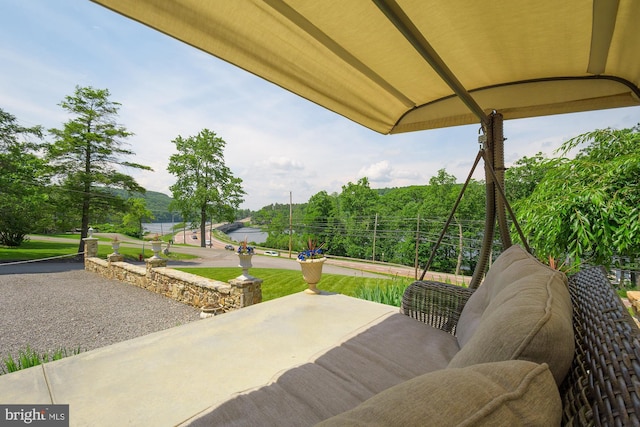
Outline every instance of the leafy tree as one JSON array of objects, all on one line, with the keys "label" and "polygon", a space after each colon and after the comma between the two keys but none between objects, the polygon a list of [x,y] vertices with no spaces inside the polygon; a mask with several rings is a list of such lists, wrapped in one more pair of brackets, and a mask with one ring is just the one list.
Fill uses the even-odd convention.
[{"label": "leafy tree", "polygon": [[[461,188],[454,177],[443,169],[431,180],[429,185],[395,188],[371,189],[367,178],[345,185],[341,194],[328,194],[322,191],[312,196],[307,203],[293,206],[293,249],[303,249],[307,237],[325,244],[330,255],[372,259],[374,234],[376,259],[413,266],[417,250],[421,263],[426,261]],[[484,207],[485,202],[484,183],[471,180],[457,211],[456,220],[451,227],[433,268],[442,271],[452,272],[463,267],[473,270],[482,236]],[[267,224],[269,235],[265,246],[283,249],[288,248],[289,205],[274,204],[264,207],[252,215],[253,224]],[[416,237],[421,243],[416,249]],[[464,250],[459,250],[462,243]]]},{"label": "leafy tree", "polygon": [[350,182],[346,185],[342,187],[342,191],[338,197],[338,209],[345,228],[347,232],[335,235],[332,244],[328,247],[333,251],[334,248],[343,248],[347,256],[362,258],[370,258],[372,255],[373,236],[375,216],[379,197],[376,191],[370,188],[368,178],[363,177],[355,184]]},{"label": "leafy tree", "polygon": [[44,215],[47,197],[44,187],[48,182],[44,161],[36,155],[39,144],[29,140],[30,137],[38,139],[42,138],[42,130],[40,126],[36,126],[28,128],[19,125],[14,115],[0,109],[0,175],[0,244],[10,246],[18,246],[24,241],[26,234],[34,230],[38,222]]},{"label": "leafy tree", "polygon": [[252,225],[260,225],[268,234],[264,245],[269,247],[288,251],[289,247],[289,233],[290,211],[291,209],[291,220],[293,224],[292,247],[294,249],[302,247],[302,233],[305,227],[301,219],[304,215],[306,204],[284,204],[276,203],[265,206],[256,212],[252,212],[251,221]]},{"label": "leafy tree", "polygon": [[454,204],[460,188],[456,186],[456,177],[446,172],[446,169],[440,169],[429,181],[429,188],[430,196],[423,204],[423,209],[427,210],[429,216],[442,217],[447,217],[450,213],[451,209]]},{"label": "leafy tree", "polygon": [[304,219],[303,241],[308,241],[309,237],[321,244],[327,244],[334,235],[337,234],[335,219],[336,219],[336,202],[335,197],[330,196],[326,191],[322,191],[312,196],[309,200],[305,210]]},{"label": "leafy tree", "polygon": [[198,135],[185,138],[179,136],[172,141],[179,153],[171,155],[168,171],[177,177],[177,182],[170,187],[174,201],[171,206],[181,212],[185,220],[191,221],[195,225],[200,225],[201,246],[205,248],[206,232],[206,223],[208,219],[234,221],[235,211],[243,199],[244,191],[241,186],[242,179],[234,177],[230,169],[225,165],[223,153],[226,144],[224,140],[208,129],[203,129]]},{"label": "leafy tree", "polygon": [[154,216],[151,210],[147,209],[145,199],[143,198],[129,198],[126,202],[128,209],[122,219],[122,223],[125,228],[125,232],[130,235],[141,238],[144,234],[142,224],[144,220],[153,220]]},{"label": "leafy tree", "polygon": [[[484,231],[485,208],[486,196],[484,182],[478,181],[472,179],[469,183],[464,196],[459,205],[456,216],[457,226],[463,228],[462,239],[464,239],[464,249],[457,255],[462,257],[462,263],[467,265],[470,273],[474,271],[477,261],[477,256],[481,249],[482,238]],[[458,261],[458,271],[463,267]],[[458,185],[456,190],[460,191],[460,185]]]},{"label": "leafy tree", "polygon": [[[429,217],[438,219],[435,226],[432,226],[430,231],[433,236],[438,236],[441,232],[447,217],[449,216],[454,204],[460,190],[460,186],[456,185],[456,177],[446,172],[446,169],[440,169],[429,181],[429,185],[428,189],[429,195],[423,203],[422,210]],[[462,233],[459,227],[456,216],[455,222],[451,224],[447,232],[448,239],[444,240],[442,244],[438,247],[433,263],[434,269],[441,271],[451,271],[455,269],[457,264],[459,269],[458,257],[456,257],[456,246],[462,237]],[[437,238],[434,237],[430,243],[426,245],[430,254]],[[459,233],[458,242],[454,241],[454,236]]]},{"label": "leafy tree", "polygon": [[282,210],[277,210],[272,212],[271,219],[268,224],[267,229],[267,237],[265,244],[269,247],[280,249],[288,249],[289,241],[289,236],[288,232],[289,226],[289,214],[288,209],[286,212]]},{"label": "leafy tree", "polygon": [[525,156],[514,163],[514,165],[506,170],[505,175],[505,193],[510,203],[514,203],[531,195],[537,186],[542,180],[550,169],[554,167],[557,159],[548,159],[543,153],[539,152],[532,157]]},{"label": "leafy tree", "polygon": [[[381,190],[377,210],[379,214],[378,238],[376,242],[377,251],[385,261],[399,263],[407,265],[413,265],[415,260],[418,225],[424,218],[420,208],[429,195],[429,186],[424,185]],[[419,245],[418,250],[422,249]]]},{"label": "leafy tree", "polygon": [[632,128],[617,130],[609,128],[582,134],[564,143],[560,149],[561,156],[565,156],[571,150],[582,147],[574,159],[562,157],[555,162],[530,196],[517,204],[517,213],[532,244],[541,258],[554,258],[564,260],[568,257],[573,265],[583,262],[610,265],[614,255],[636,258],[640,252],[640,159],[640,124]]},{"label": "leafy tree", "polygon": [[[125,147],[124,139],[133,135],[115,121],[120,104],[109,100],[110,92],[106,89],[98,89],[77,86],[73,95],[66,97],[59,105],[74,117],[65,123],[62,129],[53,129],[49,131],[55,140],[47,147],[47,156],[59,180],[59,187],[64,193],[69,204],[66,209],[77,207],[81,210],[81,236],[86,238],[90,220],[97,215],[124,209],[124,200],[110,194],[109,188],[121,188],[131,192],[144,192],[145,190],[130,176],[120,172],[115,168],[122,167],[151,170],[149,167],[123,160],[127,156],[135,154]],[[80,239],[79,252],[84,250],[84,241]]]}]

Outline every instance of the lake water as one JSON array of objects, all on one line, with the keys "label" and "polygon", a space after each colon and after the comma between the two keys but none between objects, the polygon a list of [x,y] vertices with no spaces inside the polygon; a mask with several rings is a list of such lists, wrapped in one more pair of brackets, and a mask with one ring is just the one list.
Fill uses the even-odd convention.
[{"label": "lake water", "polygon": [[264,243],[268,237],[268,233],[264,232],[258,228],[247,227],[243,227],[226,234],[236,241],[244,241],[246,236],[248,242]]},{"label": "lake water", "polygon": [[[268,234],[260,229],[251,227],[244,227],[226,234],[232,239],[238,241],[244,241],[245,236],[249,242],[262,243],[266,241]],[[143,223],[143,229],[152,234],[170,234],[174,224],[170,223]]]},{"label": "lake water", "polygon": [[170,234],[172,232],[172,228],[176,223],[143,223],[142,225],[144,231],[149,233],[162,235],[166,234]]}]

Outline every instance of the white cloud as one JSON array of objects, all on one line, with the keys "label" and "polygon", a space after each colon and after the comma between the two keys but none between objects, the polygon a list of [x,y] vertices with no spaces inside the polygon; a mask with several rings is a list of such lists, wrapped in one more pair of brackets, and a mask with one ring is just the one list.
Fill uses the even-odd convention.
[{"label": "white cloud", "polygon": [[371,183],[387,183],[392,180],[393,170],[388,161],[384,160],[373,164],[361,169],[358,173],[359,176],[367,177]]},{"label": "white cloud", "polygon": [[260,163],[266,169],[272,171],[277,174],[288,174],[290,173],[304,170],[304,167],[302,163],[296,160],[285,157],[271,157],[266,160]]},{"label": "white cloud", "polygon": [[[477,151],[478,125],[465,126],[389,136],[375,133],[233,66],[90,2],[31,0],[4,5],[0,20],[0,56],[4,59],[0,71],[0,107],[13,114],[25,125],[42,124],[46,128],[59,127],[70,117],[57,104],[79,84],[109,89],[113,100],[123,104],[117,121],[136,134],[128,140],[136,156],[130,160],[153,167],[154,172],[130,171],[137,181],[149,190],[166,192],[176,179],[166,171],[170,155],[175,151],[171,140],[178,136],[191,136],[206,128],[214,131],[227,142],[224,154],[227,166],[242,179],[247,196],[243,207],[255,209],[273,203],[288,203],[292,191],[294,203],[302,203],[319,191],[340,192],[343,185],[367,175],[373,188],[426,184],[442,167],[462,181],[466,178]],[[640,121],[640,107],[599,112],[505,121],[505,158],[508,165],[523,156],[531,156],[540,151],[550,154],[565,140],[594,128],[632,126]],[[480,164],[474,178],[483,179],[483,168]]]}]

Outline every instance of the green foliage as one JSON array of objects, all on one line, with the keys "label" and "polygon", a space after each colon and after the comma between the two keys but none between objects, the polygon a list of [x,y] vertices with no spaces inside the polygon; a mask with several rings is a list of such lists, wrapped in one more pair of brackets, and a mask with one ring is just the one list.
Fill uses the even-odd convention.
[{"label": "green foliage", "polygon": [[556,159],[548,159],[544,154],[539,152],[532,157],[525,156],[514,163],[514,165],[507,169],[505,173],[505,190],[508,200],[513,203],[530,196],[533,192],[538,184],[543,180],[546,175],[555,165],[559,161]]},{"label": "green foliage", "polygon": [[598,130],[578,136],[564,143],[560,150],[560,155],[566,155],[572,150],[581,148],[574,159],[563,157],[556,160],[532,193],[515,206],[524,229],[537,253],[542,259],[551,258],[563,260],[569,257],[573,265],[584,263],[611,265],[613,255],[636,257],[640,254],[640,167],[640,126],[632,128],[619,130],[609,129]]},{"label": "green foliage", "polygon": [[[455,177],[442,170],[430,181],[430,185],[372,190],[366,178],[359,180],[356,184],[348,183],[340,194],[332,194],[322,191],[312,196],[306,204],[292,205],[292,249],[297,252],[305,247],[306,238],[310,238],[324,243],[329,255],[355,258],[372,259],[375,245],[375,258],[382,261],[414,266],[417,248],[420,265],[426,261],[461,188]],[[458,208],[458,213],[437,253],[432,269],[445,272],[471,273],[476,263],[475,258],[480,246],[484,224],[484,184],[472,179]],[[265,246],[284,250],[289,248],[289,205],[268,205],[252,215],[252,222],[256,225],[265,224],[268,236]]]},{"label": "green foliage", "polygon": [[129,232],[128,234],[132,236],[141,238],[144,234],[143,232],[142,221],[150,219],[154,219],[152,212],[146,208],[146,201],[142,198],[132,198],[127,199],[126,203],[127,207],[127,211],[125,215],[123,215],[122,222],[123,227],[127,230],[133,230],[133,233]]},{"label": "green foliage", "polygon": [[[302,277],[301,271],[263,268],[252,268],[249,273],[263,280],[262,290],[263,302],[302,291],[308,287]],[[359,276],[348,276],[324,273],[317,287],[324,291],[339,293],[350,296],[355,296],[357,288],[380,286],[391,279],[370,278]],[[225,282],[238,276],[241,272],[239,268],[179,268],[178,270]],[[393,280],[398,287],[407,286],[411,283],[411,279],[398,278]]]},{"label": "green foliage", "polygon": [[63,348],[57,350],[50,354],[48,353],[39,353],[27,346],[25,350],[20,350],[16,359],[10,354],[2,360],[2,364],[0,364],[0,375],[14,372],[19,370],[28,368],[52,361],[59,360],[66,357],[82,353],[80,347],[70,350]]},{"label": "green foliage", "polygon": [[[70,260],[77,256],[77,248],[80,235],[58,236],[59,237],[68,237],[69,242],[56,242],[37,240],[37,237],[25,242],[18,248],[6,248],[0,247],[0,260],[5,261],[14,261],[35,260],[52,257],[65,257],[61,260]],[[121,245],[119,252],[127,259],[137,261],[139,256],[142,252],[142,242],[137,242],[132,239],[135,245],[125,244]],[[113,251],[108,242],[112,239],[109,237],[98,238],[105,243],[99,243],[98,248],[98,257],[104,258]],[[167,256],[162,255],[163,258],[168,258],[173,260],[192,259],[197,257],[193,255],[172,252]],[[149,258],[152,254],[150,245],[146,243],[144,256]],[[165,236],[167,240],[171,236]]]},{"label": "green foliage", "polygon": [[139,198],[144,199],[146,208],[152,213],[146,218],[144,218],[143,222],[148,222],[152,220],[156,222],[178,222],[183,220],[180,214],[171,210],[170,206],[173,199],[167,195],[163,193],[152,191],[147,191],[143,193],[130,193],[124,190],[116,189],[110,189],[114,195],[126,200],[130,198]]},{"label": "green foliage", "polygon": [[338,202],[336,198],[329,196],[327,192],[321,191],[310,198],[304,210],[303,217],[304,219],[305,229],[298,230],[303,234],[302,239],[314,237],[316,241],[325,242],[325,249],[328,247],[332,239],[340,231],[340,224],[336,220],[337,206]]},{"label": "green foliage", "polygon": [[214,132],[204,128],[198,135],[185,138],[179,136],[172,141],[176,146],[178,153],[171,155],[167,170],[177,178],[176,183],[170,187],[174,199],[170,206],[181,213],[185,220],[200,226],[200,241],[203,248],[206,240],[205,225],[207,221],[233,221],[235,217],[235,211],[243,199],[244,192],[241,185],[242,180],[234,176],[229,168],[225,165],[223,152],[226,142]]},{"label": "green foliage", "polygon": [[[373,231],[376,226],[375,217],[377,204],[379,197],[376,191],[371,189],[367,178],[363,177],[355,184],[350,182],[342,187],[342,191],[337,199],[337,204],[343,223],[336,226],[334,239],[326,244],[330,253],[335,254],[334,247],[344,251],[347,256],[358,258],[371,258],[373,254]],[[343,229],[348,229],[352,232],[348,239],[344,239]]]},{"label": "green foliage", "polygon": [[48,183],[48,179],[46,165],[36,154],[40,144],[28,141],[29,138],[41,139],[43,130],[38,126],[27,128],[20,126],[14,116],[0,109],[0,244],[10,246],[19,246],[24,240],[27,234],[34,231],[38,224],[44,217],[43,208],[47,203],[47,192],[45,187]]},{"label": "green foliage", "polygon": [[[55,173],[59,182],[56,200],[59,213],[67,212],[70,206],[77,207],[81,221],[82,237],[86,236],[89,223],[103,222],[107,212],[124,211],[124,200],[109,193],[111,188],[120,188],[132,192],[145,192],[144,188],[140,187],[131,176],[119,172],[120,166],[151,171],[149,167],[124,160],[125,156],[134,155],[133,151],[125,148],[125,139],[132,135],[127,129],[115,122],[120,104],[109,100],[109,89],[97,89],[77,86],[73,95],[66,97],[59,105],[74,117],[60,129],[49,129],[54,141],[46,147],[47,158]],[[80,241],[79,252],[84,248]]]}]

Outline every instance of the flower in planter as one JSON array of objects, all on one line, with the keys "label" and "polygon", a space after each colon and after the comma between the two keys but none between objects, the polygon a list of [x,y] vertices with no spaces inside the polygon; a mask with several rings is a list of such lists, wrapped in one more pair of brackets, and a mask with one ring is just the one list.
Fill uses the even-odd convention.
[{"label": "flower in planter", "polygon": [[116,243],[120,240],[119,239],[117,235],[113,235],[112,239],[110,240],[114,243]]},{"label": "flower in planter", "polygon": [[237,253],[240,254],[253,254],[254,252],[254,248],[250,246],[247,245],[247,239],[245,236],[245,240],[238,246]]},{"label": "flower in planter", "polygon": [[298,260],[303,261],[314,259],[320,259],[325,257],[324,251],[323,249],[324,243],[318,246],[316,240],[309,239],[307,245],[307,249],[302,251],[298,255]]}]

